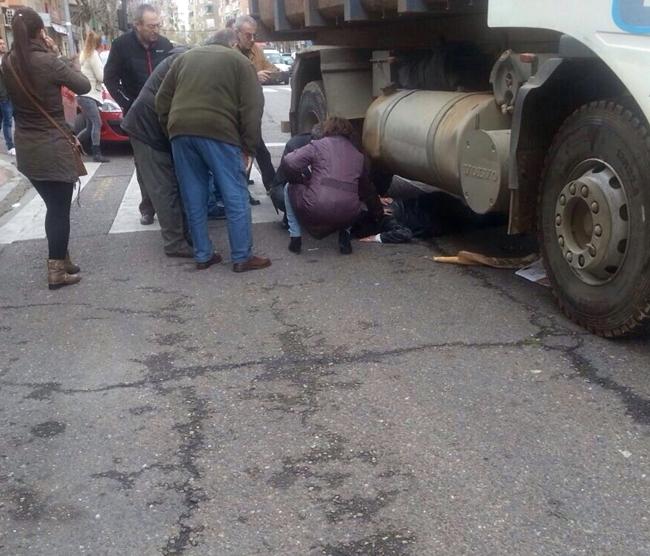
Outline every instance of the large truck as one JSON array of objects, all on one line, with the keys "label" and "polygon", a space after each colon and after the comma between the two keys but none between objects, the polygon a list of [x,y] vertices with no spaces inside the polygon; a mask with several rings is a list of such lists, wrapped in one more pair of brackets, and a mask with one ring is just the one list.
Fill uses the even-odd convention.
[{"label": "large truck", "polygon": [[330,113],[347,117],[359,125],[375,178],[380,181],[396,175],[430,184],[463,198],[475,213],[507,212],[509,234],[536,233],[553,292],[566,315],[596,334],[613,338],[649,328],[650,315],[650,0],[250,0],[250,13],[260,21],[259,35],[266,40],[311,40],[315,46],[298,54],[293,73],[290,124],[292,133],[306,132]]}]

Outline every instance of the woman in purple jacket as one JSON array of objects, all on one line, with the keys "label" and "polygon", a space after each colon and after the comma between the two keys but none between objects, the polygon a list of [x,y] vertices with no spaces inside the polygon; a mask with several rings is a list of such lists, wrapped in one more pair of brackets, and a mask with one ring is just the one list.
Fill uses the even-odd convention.
[{"label": "woman in purple jacket", "polygon": [[364,156],[350,140],[355,130],[347,119],[331,116],[323,123],[323,139],[316,140],[286,155],[282,162],[282,168],[290,179],[285,189],[285,200],[290,239],[289,251],[300,254],[302,243],[301,239],[303,226],[314,238],[321,239],[335,232],[339,231],[339,247],[342,254],[352,253],[349,229],[361,213],[364,201],[371,213],[381,216],[382,208],[366,173]]}]

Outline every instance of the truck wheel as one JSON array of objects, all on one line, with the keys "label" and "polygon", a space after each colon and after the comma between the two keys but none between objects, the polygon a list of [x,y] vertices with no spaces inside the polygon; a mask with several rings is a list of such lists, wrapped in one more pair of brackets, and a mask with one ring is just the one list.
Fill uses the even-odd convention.
[{"label": "truck wheel", "polygon": [[546,162],[541,187],[539,234],[543,258],[555,296],[567,316],[594,333],[608,337],[617,337],[640,331],[650,320],[650,137],[645,122],[621,105],[608,101],[599,101],[583,106],[567,119],[553,141]]},{"label": "truck wheel", "polygon": [[305,133],[310,132],[313,126],[320,122],[323,122],[327,117],[327,103],[323,83],[320,79],[319,81],[310,81],[304,88],[301,94],[298,107],[298,116],[297,120],[298,126],[298,133]]}]

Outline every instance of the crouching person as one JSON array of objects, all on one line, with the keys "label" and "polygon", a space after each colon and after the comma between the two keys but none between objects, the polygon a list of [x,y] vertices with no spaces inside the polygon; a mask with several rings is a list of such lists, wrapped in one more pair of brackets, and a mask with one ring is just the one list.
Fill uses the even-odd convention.
[{"label": "crouching person", "polygon": [[286,155],[283,160],[281,168],[289,177],[289,183],[285,188],[285,203],[290,235],[289,250],[297,254],[301,252],[303,226],[314,238],[321,239],[335,232],[339,232],[339,249],[342,254],[350,254],[352,250],[349,229],[360,215],[365,203],[371,213],[381,218],[382,208],[366,173],[364,156],[351,141],[354,131],[350,121],[339,117],[330,117],[325,122],[322,129],[323,137]]},{"label": "crouching person", "polygon": [[122,127],[130,137],[136,164],[139,170],[141,184],[152,203],[159,220],[165,254],[170,257],[193,257],[193,251],[185,239],[182,206],[169,141],[160,124],[155,109],[155,96],[172,64],[187,49],[180,47],[172,50],[169,57],[159,64],[146,82],[142,90],[123,120]]}]

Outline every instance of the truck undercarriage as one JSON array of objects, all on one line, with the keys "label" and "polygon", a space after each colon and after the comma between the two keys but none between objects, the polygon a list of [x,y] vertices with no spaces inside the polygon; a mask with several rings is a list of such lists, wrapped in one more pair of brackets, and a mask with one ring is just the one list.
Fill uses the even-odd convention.
[{"label": "truck undercarriage", "polygon": [[583,42],[568,34],[543,28],[489,27],[488,10],[499,3],[485,0],[453,0],[445,1],[401,0],[366,2],[355,0],[257,0],[251,8],[262,24],[261,34],[272,40],[309,39],[318,45],[298,55],[292,81],[291,129],[294,133],[306,131],[331,113],[356,121],[363,130],[363,144],[376,172],[418,180],[462,197],[476,213],[508,212],[510,233],[536,233],[555,295],[568,316],[593,332],[607,336],[621,336],[644,328],[650,318],[650,229],[645,216],[650,207],[648,122],[634,96],[608,63]]}]

